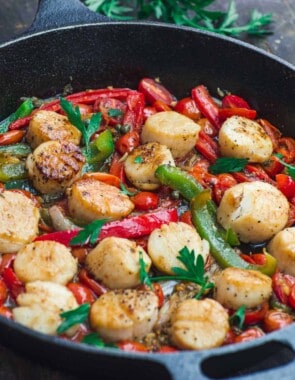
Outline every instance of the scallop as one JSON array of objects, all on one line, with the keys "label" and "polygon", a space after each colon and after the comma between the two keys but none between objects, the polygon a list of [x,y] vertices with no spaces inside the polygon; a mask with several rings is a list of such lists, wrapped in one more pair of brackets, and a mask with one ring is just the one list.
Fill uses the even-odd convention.
[{"label": "scallop", "polygon": [[174,160],[172,156],[171,152],[167,147],[156,142],[148,143],[147,144],[141,145],[133,150],[128,156],[124,163],[125,172],[127,177],[134,186],[141,190],[153,190],[157,189],[160,185],[159,180],[155,176],[155,172],[158,167],[163,164],[167,164],[175,166]]},{"label": "scallop", "polygon": [[199,300],[193,299],[182,301],[175,311],[172,317],[171,334],[171,340],[179,349],[202,350],[217,347],[223,343],[230,328],[228,320],[228,315],[224,308],[217,301],[210,299]]},{"label": "scallop", "polygon": [[277,233],[272,239],[269,243],[267,248],[269,253],[274,256],[277,260],[278,267],[284,272],[291,275],[295,276],[295,227],[291,227],[283,230]]},{"label": "scallop", "polygon": [[233,309],[237,309],[242,306],[246,306],[246,308],[252,308],[260,305],[269,299],[272,291],[272,283],[271,278],[255,270],[249,270],[232,267],[229,267],[220,272],[215,279],[215,291],[214,298],[225,307]]},{"label": "scallop", "polygon": [[36,148],[33,153],[28,156],[26,163],[30,178],[32,181],[36,189],[45,194],[52,194],[62,192],[74,182],[81,174],[82,168],[85,162],[85,158],[79,148],[75,145],[69,142],[49,141],[43,143]]},{"label": "scallop", "polygon": [[289,203],[285,196],[276,188],[270,184],[258,181],[241,183],[232,187],[225,192],[217,211],[217,217],[218,221],[225,229],[232,228],[238,234],[239,238],[242,242],[251,242],[255,243],[262,242],[271,238],[278,232],[284,228],[288,220],[289,210]]},{"label": "scallop", "polygon": [[70,250],[64,245],[54,241],[37,241],[23,247],[17,254],[14,264],[14,269],[17,276],[23,283],[31,282],[39,280],[44,281],[50,281],[65,285],[76,275],[78,267],[77,265],[77,261],[72,255]]},{"label": "scallop", "polygon": [[223,156],[239,158],[245,158],[249,160],[249,162],[255,162],[260,163],[269,159],[272,153],[273,149],[272,141],[260,124],[255,121],[239,116],[232,116],[223,123],[219,133],[219,140],[220,150]]},{"label": "scallop", "polygon": [[81,138],[81,132],[74,126],[70,123],[67,117],[52,111],[40,110],[33,115],[28,128],[26,138],[28,142],[34,149],[41,144],[47,141],[55,140],[60,141],[66,141],[74,144],[79,145]]},{"label": "scallop", "polygon": [[[17,307],[13,308],[13,317],[15,321],[27,327],[42,333],[50,335],[57,335],[56,331],[62,321],[60,314],[64,312],[76,309],[78,305],[72,292],[62,285],[51,282],[40,281],[26,283],[26,291],[17,297]],[[66,331],[66,335],[72,336],[78,330],[78,325],[75,325]]]},{"label": "scallop", "polygon": [[0,253],[9,253],[16,252],[28,243],[29,243],[38,235],[38,225],[40,216],[39,214],[39,210],[28,197],[21,193],[10,191],[5,191],[1,193],[0,200],[0,213],[1,217],[0,230]]},{"label": "scallop", "polygon": [[131,213],[134,208],[134,204],[130,200],[128,196],[121,191],[117,187],[106,184],[94,178],[88,177],[80,179],[74,183],[68,192],[68,205],[71,216],[78,220],[88,223],[98,219],[119,219],[125,217]]},{"label": "scallop", "polygon": [[180,222],[176,223],[172,222],[154,230],[149,237],[148,242],[148,253],[152,260],[153,264],[157,269],[166,274],[174,274],[172,267],[178,267],[185,268],[181,262],[177,257],[179,256],[179,251],[185,247],[187,247],[190,251],[194,251],[196,258],[198,254],[203,256],[204,261],[206,261],[209,251],[209,244],[206,240],[202,240],[194,228],[185,223]]},{"label": "scallop", "polygon": [[171,151],[174,158],[179,158],[184,156],[193,149],[197,141],[198,135],[201,129],[200,126],[189,118],[183,115],[173,111],[167,111],[163,112],[159,112],[147,118],[142,130],[141,137],[143,143],[153,142],[157,142],[168,147]]},{"label": "scallop", "polygon": [[140,268],[139,261],[141,252],[146,271],[149,271],[151,264],[151,260],[142,247],[136,245],[136,243],[127,239],[115,237],[110,237],[102,240],[86,257],[86,265],[91,274],[97,279],[103,282],[108,288],[113,289],[119,288],[123,289],[128,288],[132,288],[140,284],[140,275],[139,277]]},{"label": "scallop", "polygon": [[122,340],[134,340],[142,338],[151,332],[157,320],[158,314],[158,297],[151,291],[130,289],[128,290],[119,290],[107,292],[97,299],[92,305],[90,311],[90,326],[107,342],[114,342]]}]

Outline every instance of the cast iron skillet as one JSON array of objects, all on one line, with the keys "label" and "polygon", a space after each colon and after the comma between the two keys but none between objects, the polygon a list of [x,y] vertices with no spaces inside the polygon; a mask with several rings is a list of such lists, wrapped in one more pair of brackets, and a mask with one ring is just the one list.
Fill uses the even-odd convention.
[{"label": "cast iron skillet", "polygon": [[[295,118],[295,68],[282,60],[244,43],[191,29],[155,23],[125,22],[112,22],[87,10],[78,0],[41,0],[38,13],[34,24],[25,36],[0,46],[0,117],[5,117],[15,109],[21,96],[33,96],[45,97],[61,92],[65,84],[71,83],[75,91],[109,85],[135,87],[142,77],[159,77],[172,93],[179,97],[186,96],[194,85],[204,83],[214,95],[217,88],[227,89],[246,98],[258,112],[261,117],[266,117],[287,135],[294,135],[292,128]],[[101,379],[172,379],[176,380],[217,379],[227,379],[243,374],[243,379],[257,379],[261,377],[276,380],[281,376],[285,380],[294,378],[295,325],[271,334],[252,342],[199,352],[183,352],[172,354],[141,354],[127,353],[111,349],[99,349],[80,344],[72,344],[57,338],[40,334],[0,317],[0,338],[3,343],[36,359],[77,373],[92,374]]]}]

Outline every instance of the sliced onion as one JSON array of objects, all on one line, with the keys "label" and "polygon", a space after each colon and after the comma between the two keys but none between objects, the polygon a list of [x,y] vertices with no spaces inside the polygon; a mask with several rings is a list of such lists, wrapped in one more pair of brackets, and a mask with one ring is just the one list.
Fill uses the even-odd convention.
[{"label": "sliced onion", "polygon": [[59,207],[55,205],[48,209],[48,211],[52,221],[52,225],[54,229],[58,231],[76,229],[77,227],[73,222],[64,215],[60,207]]}]

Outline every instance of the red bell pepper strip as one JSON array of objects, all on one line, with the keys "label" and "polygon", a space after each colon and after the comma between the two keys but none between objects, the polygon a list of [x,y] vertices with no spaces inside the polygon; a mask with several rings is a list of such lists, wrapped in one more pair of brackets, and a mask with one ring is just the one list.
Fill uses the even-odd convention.
[{"label": "red bell pepper strip", "polygon": [[247,165],[246,165],[244,170],[243,172],[239,172],[231,173],[236,180],[236,181],[240,183],[242,182],[261,181],[269,183],[273,185],[275,185],[275,183],[262,168],[259,164],[253,165],[249,164]]},{"label": "red bell pepper strip", "polygon": [[13,298],[16,299],[18,295],[24,292],[25,288],[24,284],[19,280],[12,268],[5,268],[3,271],[3,280]]},{"label": "red bell pepper strip", "polygon": [[192,90],[192,97],[201,113],[209,120],[212,125],[218,129],[220,129],[221,125],[219,115],[219,108],[212,97],[210,95],[207,89],[204,85],[199,85]]},{"label": "red bell pepper strip", "polygon": [[[69,102],[70,100],[74,104],[80,103],[85,104],[90,104],[94,102],[99,98],[106,98],[110,97],[115,98],[126,99],[129,94],[137,93],[136,91],[125,88],[116,88],[114,89],[102,89],[90,90],[72,94],[65,97]],[[21,118],[10,124],[9,130],[19,129],[29,124],[33,114],[25,118]],[[59,112],[61,109],[58,98],[50,102],[44,104],[38,110],[43,110]],[[36,112],[37,110],[33,111]]]},{"label": "red bell pepper strip", "polygon": [[247,118],[252,120],[256,118],[257,114],[256,110],[244,108],[222,108],[224,109],[219,109],[219,117],[221,122],[232,116],[239,116]]},{"label": "red bell pepper strip", "polygon": [[222,108],[242,108],[251,109],[251,108],[247,102],[242,98],[236,95],[228,94],[230,95],[226,95],[222,100]]},{"label": "red bell pepper strip", "polygon": [[87,272],[85,268],[84,268],[80,270],[79,275],[79,280],[90,289],[98,296],[99,296],[107,292],[107,288],[105,287],[95,280],[89,277]]},{"label": "red bell pepper strip", "polygon": [[[120,220],[107,223],[102,227],[98,240],[100,240],[112,236],[127,238],[132,239],[141,237],[150,234],[154,229],[159,228],[161,225],[179,221],[178,220],[177,208],[171,209],[163,209],[150,213],[138,215]],[[52,240],[63,244],[69,246],[72,239],[79,233],[80,229],[75,229],[73,230],[59,231],[38,236],[35,240],[36,241]]]},{"label": "red bell pepper strip", "polygon": [[133,92],[128,95],[126,100],[127,104],[127,108],[123,119],[123,125],[129,125],[130,127],[130,131],[140,132],[143,123],[144,117],[144,112],[145,102],[144,95],[141,93],[137,92]]},{"label": "red bell pepper strip", "polygon": [[220,156],[219,148],[217,143],[209,136],[203,131],[201,130],[199,134],[198,139],[196,145],[196,149],[207,159],[212,163]]}]

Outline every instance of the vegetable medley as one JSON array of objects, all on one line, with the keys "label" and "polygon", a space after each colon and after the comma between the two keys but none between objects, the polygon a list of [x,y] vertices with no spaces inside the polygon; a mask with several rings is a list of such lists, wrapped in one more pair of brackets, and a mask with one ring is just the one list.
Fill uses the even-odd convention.
[{"label": "vegetable medley", "polygon": [[254,339],[293,323],[295,310],[295,210],[295,139],[282,135],[278,129],[260,115],[240,96],[226,92],[218,99],[212,97],[204,85],[193,87],[190,96],[177,100],[158,80],[143,78],[136,90],[117,88],[94,89],[46,100],[27,98],[12,115],[0,123],[0,253],[0,314],[34,330],[84,344],[145,352],[172,352],[180,350],[201,350]]}]

